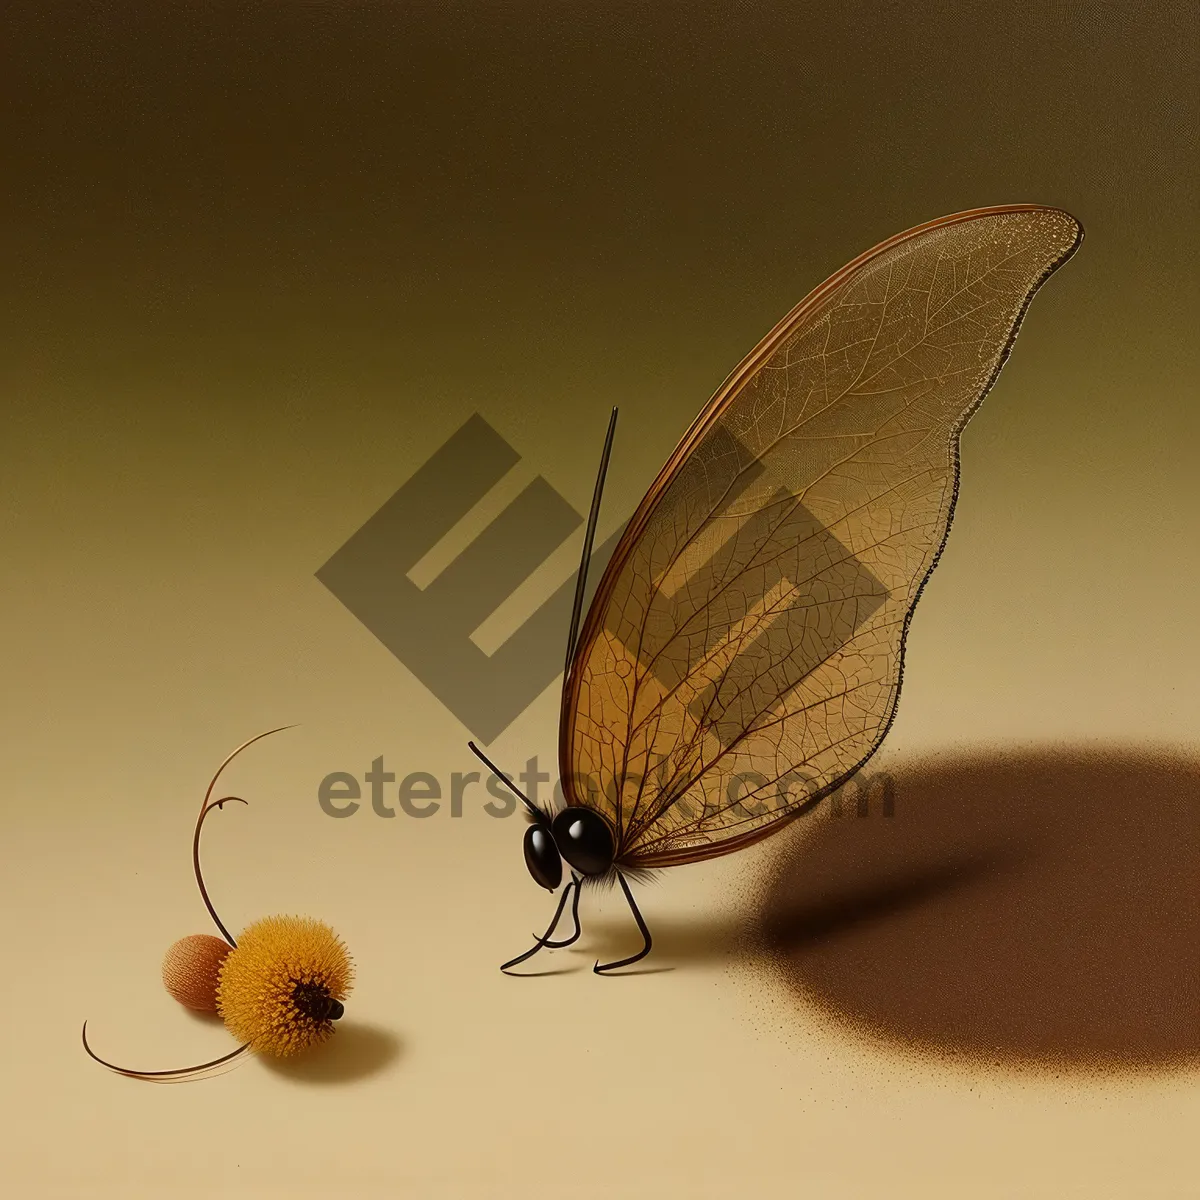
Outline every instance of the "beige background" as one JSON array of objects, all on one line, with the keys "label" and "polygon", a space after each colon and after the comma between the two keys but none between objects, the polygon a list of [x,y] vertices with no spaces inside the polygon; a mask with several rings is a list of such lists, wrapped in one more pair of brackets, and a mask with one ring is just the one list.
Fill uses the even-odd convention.
[{"label": "beige background", "polygon": [[[5,7],[10,147],[4,154],[0,656],[6,776],[0,820],[8,1004],[0,1041],[0,1181],[19,1196],[648,1196],[1161,1197],[1196,1195],[1197,1061],[1197,774],[1179,768],[1162,785],[1136,747],[1200,753],[1195,371],[1197,22],[1194,6],[839,6],[820,15],[782,5],[511,5]],[[1035,765],[990,792],[901,790],[891,833],[876,819],[799,829],[729,860],[670,873],[642,895],[662,971],[619,980],[593,977],[592,958],[632,947],[617,897],[588,898],[584,941],[544,962],[559,973],[518,981],[496,971],[549,916],[520,859],[521,826],[468,805],[463,817],[330,820],[316,806],[317,782],[331,770],[472,770],[464,729],[313,579],[314,570],[475,410],[579,509],[585,507],[607,408],[622,405],[607,513],[628,512],[705,398],[776,319],[841,263],[899,229],[973,205],[1033,200],[1069,208],[1088,228],[1084,248],[1036,300],[1005,375],[965,435],[963,493],[949,547],[914,620],[901,712],[880,762],[917,773],[963,750],[1089,745],[1118,753],[1122,771],[1064,785]],[[231,1048],[223,1028],[183,1013],[160,989],[159,957],[176,937],[209,929],[189,871],[190,828],[204,783],[226,752],[255,731],[302,721],[243,756],[226,782],[252,804],[216,815],[205,836],[210,891],[233,929],[272,912],[307,912],[336,926],[359,964],[346,1019],[327,1051],[286,1070],[255,1059],[214,1080],[163,1087],[116,1077],[85,1059],[77,1034],[85,1016],[99,1053],[150,1069],[198,1061]],[[950,890],[841,910],[820,946],[775,963],[756,950],[791,880],[850,880],[829,867],[860,832],[887,861],[935,811],[998,829],[1008,806],[1063,813],[1034,883],[1010,883],[1002,927],[980,925],[986,893]],[[554,760],[554,687],[490,748],[505,765]],[[986,973],[995,946],[1040,945],[1038,966]],[[526,592],[529,605],[570,571],[573,542]],[[1025,1016],[1001,1031],[999,995]],[[1162,805],[1141,817],[1151,782]]]}]

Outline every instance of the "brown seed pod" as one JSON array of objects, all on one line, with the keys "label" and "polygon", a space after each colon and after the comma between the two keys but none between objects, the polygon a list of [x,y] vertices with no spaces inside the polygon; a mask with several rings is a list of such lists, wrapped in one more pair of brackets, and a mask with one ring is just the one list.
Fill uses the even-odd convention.
[{"label": "brown seed pod", "polygon": [[185,1007],[197,1011],[214,1013],[218,1011],[217,994],[219,972],[232,947],[222,939],[206,934],[195,934],[184,937],[171,946],[164,957],[162,968],[163,982],[169,994]]},{"label": "brown seed pod", "polygon": [[280,728],[256,736],[235,749],[218,768],[205,794],[193,836],[193,870],[203,902],[224,940],[208,935],[191,935],[178,940],[164,956],[162,971],[165,988],[176,1000],[193,1010],[219,1013],[230,1032],[243,1042],[237,1049],[211,1062],[166,1071],[141,1071],[118,1066],[97,1056],[89,1045],[84,1021],[81,1039],[89,1057],[118,1073],[137,1078],[164,1081],[181,1079],[227,1063],[250,1049],[278,1056],[289,1056],[329,1039],[343,1014],[354,971],[344,944],[327,925],[306,917],[268,917],[246,928],[241,943],[235,942],[213,908],[204,883],[199,857],[200,833],[208,813],[230,801],[247,802],[233,796],[210,800],[222,771],[243,749]]}]

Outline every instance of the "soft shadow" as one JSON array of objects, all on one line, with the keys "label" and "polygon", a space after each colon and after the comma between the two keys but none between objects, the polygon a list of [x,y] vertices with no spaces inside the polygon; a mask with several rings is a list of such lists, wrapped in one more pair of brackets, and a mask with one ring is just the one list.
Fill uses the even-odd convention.
[{"label": "soft shadow", "polygon": [[403,1049],[402,1041],[391,1031],[376,1026],[357,1023],[339,1023],[335,1034],[328,1042],[292,1059],[261,1056],[261,1060],[270,1070],[299,1082],[314,1084],[340,1084],[356,1081],[379,1072],[399,1057]]},{"label": "soft shadow", "polygon": [[178,1009],[185,1014],[188,1018],[201,1025],[216,1026],[223,1025],[221,1018],[214,1012],[206,1012],[194,1010],[180,1004]]},{"label": "soft shadow", "polygon": [[661,966],[659,967],[637,968],[622,968],[600,974],[602,978],[614,978],[631,977],[667,973],[675,970],[675,966]]},{"label": "soft shadow", "polygon": [[[657,917],[650,923],[653,945],[646,967],[626,969],[616,973],[620,975],[649,974],[683,965],[733,958],[743,952],[745,923],[705,916],[700,918]],[[568,952],[588,958],[588,970],[593,961],[608,962],[628,956],[640,948],[640,937],[630,921],[600,919],[586,924],[584,939]]]},{"label": "soft shadow", "polygon": [[894,773],[894,816],[884,816],[876,795],[865,818],[843,802],[841,817],[813,817],[779,865],[749,939],[763,949],[801,999],[815,1002],[841,1021],[891,1040],[955,1056],[1073,1070],[1164,1070],[1200,1064],[1200,762],[1150,752],[998,753],[910,765]]},{"label": "soft shadow", "polygon": [[574,973],[581,968],[573,967],[564,967],[541,970],[518,970],[514,969],[503,973],[511,978],[540,978]]}]

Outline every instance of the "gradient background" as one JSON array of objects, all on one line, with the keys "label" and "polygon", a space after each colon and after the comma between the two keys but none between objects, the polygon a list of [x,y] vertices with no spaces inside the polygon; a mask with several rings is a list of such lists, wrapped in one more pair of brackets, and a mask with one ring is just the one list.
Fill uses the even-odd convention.
[{"label": "gradient background", "polygon": [[[8,1013],[0,1038],[0,1179],[20,1196],[662,1196],[1163,1197],[1195,1194],[1197,1118],[1198,780],[1195,765],[1147,765],[1200,750],[1197,323],[1197,10],[1193,4],[430,4],[22,4],[3,7],[2,438],[4,792],[0,818]],[[630,510],[704,400],[779,316],[842,263],[898,230],[962,208],[1024,200],[1066,207],[1088,230],[1082,250],[1035,300],[1010,363],[963,439],[963,489],[949,547],[914,619],[901,712],[878,763],[902,772],[895,820],[810,826],[729,859],[671,874],[643,897],[661,971],[619,981],[592,977],[592,957],[632,949],[619,899],[605,896],[581,946],[544,962],[560,974],[519,982],[495,971],[549,916],[520,859],[520,827],[468,805],[464,817],[329,820],[316,806],[317,781],[331,770],[472,770],[464,731],[312,576],[319,566],[475,410],[582,511],[610,405],[623,407],[601,535]],[[255,746],[223,782],[252,803],[214,818],[205,836],[209,891],[232,929],[275,911],[319,915],[345,936],[360,970],[344,1023],[327,1052],[288,1069],[253,1060],[216,1080],[163,1088],[110,1075],[85,1058],[77,1037],[84,1016],[100,1054],[148,1069],[200,1061],[231,1048],[223,1028],[180,1011],[158,983],[160,955],[177,936],[209,929],[190,874],[189,836],[202,789],[224,753],[253,733],[292,720],[304,726]],[[991,825],[1012,810],[1055,813],[1053,851],[1006,893],[1005,922],[983,930],[987,891],[850,899],[816,954],[755,952],[802,887],[871,885],[861,866],[927,843],[913,831]],[[505,765],[555,760],[554,687],[490,748]],[[1027,941],[1045,952],[983,979],[960,968]],[[529,585],[528,608],[571,570],[574,541]],[[943,764],[970,749],[986,760],[947,781]],[[1079,766],[1081,747],[1113,756],[1114,771]],[[843,853],[867,829],[871,854]]]}]

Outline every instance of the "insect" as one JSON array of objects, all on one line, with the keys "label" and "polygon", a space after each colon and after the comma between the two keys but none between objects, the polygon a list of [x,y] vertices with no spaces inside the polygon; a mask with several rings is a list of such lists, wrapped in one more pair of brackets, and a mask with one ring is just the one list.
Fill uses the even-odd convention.
[{"label": "insect", "polygon": [[[960,434],[1004,365],[1033,294],[1083,241],[1081,223],[1060,209],[1013,204],[953,214],[899,234],[856,258],[800,301],[727,378],[687,431],[622,532],[580,628],[586,577],[617,417],[614,408],[603,450],[577,580],[562,691],[559,749],[562,801],[560,812],[536,806],[473,744],[469,747],[526,805],[525,862],[535,881],[552,892],[562,883],[564,861],[572,871],[550,925],[529,951],[501,965],[508,970],[544,948],[571,945],[580,935],[578,904],[584,886],[619,884],[644,942],[637,954],[593,968],[601,974],[640,962],[653,942],[627,882],[665,868],[723,856],[758,842],[815,807],[862,767],[881,744],[894,717],[901,687],[905,638],[915,606],[945,544],[958,495]],[[550,941],[571,895],[574,932],[563,941]]]},{"label": "insect", "polygon": [[209,1062],[174,1070],[142,1071],[118,1066],[96,1055],[88,1043],[86,1020],[82,1032],[83,1049],[96,1061],[121,1074],[141,1079],[176,1080],[222,1065],[251,1050],[286,1058],[329,1039],[342,1015],[353,977],[353,967],[344,944],[326,924],[308,918],[273,916],[250,924],[236,943],[212,906],[203,878],[199,852],[202,827],[209,813],[229,802],[248,803],[236,795],[211,799],[223,770],[248,746],[289,726],[264,732],[237,747],[221,764],[206,790],[194,831],[192,846],[193,867],[202,900],[222,937],[196,933],[179,940],[168,951],[162,964],[165,989],[180,1003],[193,1010],[219,1013],[229,1031],[243,1043],[238,1049]]}]

